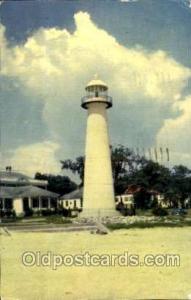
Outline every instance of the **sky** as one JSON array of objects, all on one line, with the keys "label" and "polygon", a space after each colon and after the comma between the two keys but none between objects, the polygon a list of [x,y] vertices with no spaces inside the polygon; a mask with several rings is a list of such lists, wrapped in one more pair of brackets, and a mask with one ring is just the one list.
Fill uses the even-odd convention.
[{"label": "sky", "polygon": [[[61,172],[60,160],[84,155],[87,112],[80,107],[81,97],[85,95],[85,86],[96,74],[108,84],[114,105],[108,112],[110,139],[113,145],[121,144],[148,154],[150,148],[154,160],[154,149],[169,148],[171,166],[181,164],[191,167],[191,140],[190,136],[191,118],[191,0],[185,0],[84,0],[80,1],[33,0],[29,1],[3,1],[0,6],[1,14],[0,34],[1,44],[1,70],[0,127],[1,131],[0,150],[0,169],[10,164],[14,169],[32,175],[36,172],[57,174]],[[162,163],[167,164],[164,152]],[[161,158],[158,152],[159,162]]]}]

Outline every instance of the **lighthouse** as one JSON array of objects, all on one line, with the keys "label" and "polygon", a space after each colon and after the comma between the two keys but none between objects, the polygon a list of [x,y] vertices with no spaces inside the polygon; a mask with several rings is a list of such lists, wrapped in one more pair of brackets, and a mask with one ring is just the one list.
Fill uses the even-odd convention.
[{"label": "lighthouse", "polygon": [[84,217],[98,217],[113,216],[118,214],[115,208],[115,202],[113,182],[111,160],[111,154],[108,131],[107,110],[112,107],[112,98],[108,94],[108,86],[96,77],[89,82],[85,88],[86,94],[82,99],[81,107],[87,110],[87,126],[86,135],[85,158],[84,184],[83,195],[83,211],[81,215]]}]

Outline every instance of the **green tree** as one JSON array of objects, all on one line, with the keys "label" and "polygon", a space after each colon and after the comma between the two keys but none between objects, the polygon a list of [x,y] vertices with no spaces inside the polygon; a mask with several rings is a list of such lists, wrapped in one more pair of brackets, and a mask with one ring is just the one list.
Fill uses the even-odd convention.
[{"label": "green tree", "polygon": [[66,194],[76,189],[77,187],[76,183],[72,181],[71,180],[68,176],[54,175],[50,174],[46,174],[36,173],[35,175],[35,179],[43,180],[47,180],[48,182],[48,184],[47,189],[51,191],[57,193],[61,195]]},{"label": "green tree", "polygon": [[83,185],[84,175],[84,160],[85,160],[84,156],[78,156],[74,161],[70,159],[69,159],[62,161],[61,162],[61,169],[64,170],[64,169],[72,171],[73,174],[77,174],[79,177],[81,181],[81,185]]},{"label": "green tree", "polygon": [[[120,190],[122,190],[124,186],[125,181],[127,186],[127,180],[126,175],[130,172],[131,172],[140,165],[141,160],[128,148],[121,145],[120,145],[116,147],[115,148],[111,147],[111,155],[112,167],[114,182],[115,189]],[[64,169],[72,171],[74,174],[78,174],[81,180],[81,185],[83,185],[84,175],[84,167],[85,157],[81,156],[79,157],[78,157],[74,160],[68,159],[60,162],[62,164],[61,168]]]},{"label": "green tree", "polygon": [[168,188],[171,178],[171,173],[169,169],[155,162],[148,160],[149,161],[145,161],[139,169],[132,173],[130,180],[133,184],[139,185],[148,189],[154,189],[160,192],[165,192]]},{"label": "green tree", "polygon": [[[184,166],[175,166],[172,170],[156,162],[154,162],[134,153],[135,152],[126,147],[119,144],[117,147],[111,147],[111,158],[115,192],[117,194],[123,194],[127,186],[131,184],[139,186],[145,189],[136,195],[137,201],[139,207],[147,207],[151,204],[148,200],[148,190],[155,190],[164,194],[167,200],[172,206],[177,207],[178,200],[183,205],[186,198],[191,196],[191,170]],[[78,174],[81,180],[81,185],[83,185],[84,175],[84,157],[80,156],[73,160],[68,159],[68,160],[61,161],[63,169],[71,170],[74,174]]]},{"label": "green tree", "polygon": [[170,187],[173,192],[175,196],[174,202],[177,206],[178,201],[183,209],[184,207],[184,205],[185,199],[191,196],[191,170],[186,167],[182,165],[177,165],[179,166],[174,166],[172,170],[171,184]]}]

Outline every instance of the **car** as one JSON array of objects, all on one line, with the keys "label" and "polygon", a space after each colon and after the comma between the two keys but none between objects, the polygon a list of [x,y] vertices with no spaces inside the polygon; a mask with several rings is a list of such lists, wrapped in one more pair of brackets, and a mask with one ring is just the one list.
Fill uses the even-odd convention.
[{"label": "car", "polygon": [[171,211],[171,215],[175,215],[182,216],[187,214],[187,211],[186,210],[181,208],[176,208],[178,209],[174,209]]}]

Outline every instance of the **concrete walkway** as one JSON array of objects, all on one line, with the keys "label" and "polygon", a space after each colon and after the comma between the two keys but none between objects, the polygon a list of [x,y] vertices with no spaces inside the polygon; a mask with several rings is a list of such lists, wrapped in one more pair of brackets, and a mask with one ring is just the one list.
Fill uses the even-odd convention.
[{"label": "concrete walkway", "polygon": [[21,224],[17,225],[11,224],[6,224],[6,227],[2,226],[2,227],[4,231],[8,229],[9,232],[13,231],[22,232],[59,232],[82,231],[93,231],[98,229],[96,225],[92,225],[78,224],[79,225],[73,224]]}]

